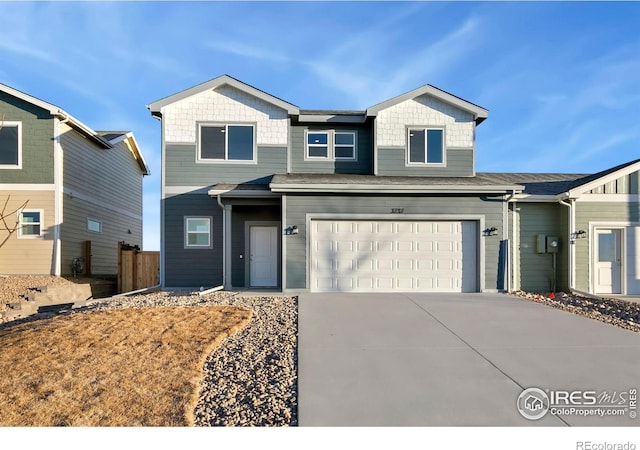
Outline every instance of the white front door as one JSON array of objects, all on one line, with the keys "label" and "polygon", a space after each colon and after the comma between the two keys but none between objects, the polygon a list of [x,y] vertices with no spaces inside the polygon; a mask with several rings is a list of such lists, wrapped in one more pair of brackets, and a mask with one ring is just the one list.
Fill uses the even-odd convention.
[{"label": "white front door", "polygon": [[277,286],[278,263],[278,227],[272,226],[250,226],[250,286],[255,287],[273,287]]},{"label": "white front door", "polygon": [[595,270],[595,293],[600,294],[618,294],[622,292],[621,273],[621,238],[622,234],[620,229],[596,229],[595,244],[595,260],[594,264]]}]

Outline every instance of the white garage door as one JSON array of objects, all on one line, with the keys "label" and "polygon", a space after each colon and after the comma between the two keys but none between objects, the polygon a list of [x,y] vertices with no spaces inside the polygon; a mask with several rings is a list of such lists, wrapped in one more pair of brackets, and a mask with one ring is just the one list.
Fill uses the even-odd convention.
[{"label": "white garage door", "polygon": [[311,290],[317,292],[473,292],[477,291],[477,261],[478,227],[476,221],[375,221],[365,220],[349,221],[311,220]]}]

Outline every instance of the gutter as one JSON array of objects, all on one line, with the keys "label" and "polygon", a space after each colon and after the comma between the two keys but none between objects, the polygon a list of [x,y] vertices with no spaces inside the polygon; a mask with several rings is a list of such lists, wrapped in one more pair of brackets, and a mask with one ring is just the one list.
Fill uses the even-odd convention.
[{"label": "gutter", "polygon": [[476,185],[462,186],[453,184],[449,185],[400,185],[378,184],[352,184],[290,183],[270,183],[271,192],[280,193],[294,192],[323,193],[338,192],[353,193],[425,193],[448,194],[463,194],[467,193],[472,194],[484,193],[505,194],[510,191],[514,192],[522,187],[507,185],[503,186],[497,185],[487,185],[489,186]]},{"label": "gutter", "polygon": [[[516,194],[514,189],[505,200],[508,209],[510,202],[513,202],[513,206],[511,210],[512,214],[512,231],[513,237],[511,241],[512,245],[511,251],[509,252],[508,265],[509,275],[506,277],[508,285],[506,287],[506,292],[513,292],[516,283],[515,277],[517,273],[516,261],[517,263],[516,252],[517,248],[516,244],[517,240],[516,219],[516,208],[517,202],[513,200]],[[508,218],[505,216],[506,226],[503,225],[504,230],[508,230]],[[509,237],[507,233],[507,240]]]}]

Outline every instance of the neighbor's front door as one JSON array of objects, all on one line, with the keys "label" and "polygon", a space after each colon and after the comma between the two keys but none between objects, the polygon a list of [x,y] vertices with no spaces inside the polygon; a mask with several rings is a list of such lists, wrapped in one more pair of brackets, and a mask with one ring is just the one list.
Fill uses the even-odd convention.
[{"label": "neighbor's front door", "polygon": [[270,226],[250,226],[250,285],[253,287],[273,287],[277,286],[278,263],[278,227]]},{"label": "neighbor's front door", "polygon": [[618,294],[622,292],[621,288],[622,284],[621,279],[621,229],[596,229],[595,256],[595,293],[602,294]]}]

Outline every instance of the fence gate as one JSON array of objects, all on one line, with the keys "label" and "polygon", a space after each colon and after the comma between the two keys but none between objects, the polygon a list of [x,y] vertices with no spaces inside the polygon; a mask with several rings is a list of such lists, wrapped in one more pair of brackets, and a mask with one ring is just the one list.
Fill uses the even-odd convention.
[{"label": "fence gate", "polygon": [[159,281],[160,253],[156,251],[141,251],[138,246],[132,246],[120,241],[118,244],[118,270],[117,285],[119,293],[132,291],[158,285]]}]

